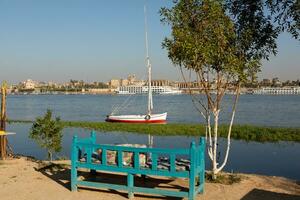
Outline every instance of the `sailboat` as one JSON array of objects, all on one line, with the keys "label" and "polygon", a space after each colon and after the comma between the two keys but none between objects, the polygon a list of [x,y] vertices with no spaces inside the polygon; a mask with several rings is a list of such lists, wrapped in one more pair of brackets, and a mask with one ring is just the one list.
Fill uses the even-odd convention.
[{"label": "sailboat", "polygon": [[148,84],[147,82],[148,88],[148,104],[147,111],[145,114],[137,115],[114,115],[112,114],[107,116],[106,121],[109,122],[130,123],[166,123],[167,117],[167,112],[159,114],[156,114],[152,113],[153,109],[153,99],[152,94],[151,79],[152,81],[151,74],[151,65],[149,56],[148,43],[147,23],[146,12],[146,6],[144,7],[145,19],[145,35],[146,55],[146,63],[148,71]]}]

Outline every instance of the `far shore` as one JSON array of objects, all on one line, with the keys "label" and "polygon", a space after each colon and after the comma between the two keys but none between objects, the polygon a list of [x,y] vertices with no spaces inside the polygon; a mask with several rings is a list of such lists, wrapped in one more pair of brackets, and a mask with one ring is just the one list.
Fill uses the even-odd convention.
[{"label": "far shore", "polygon": [[[122,191],[114,191],[103,189],[87,189],[81,188],[76,192],[70,192],[70,161],[54,161],[56,167],[50,168],[45,167],[49,162],[33,160],[26,157],[21,157],[0,161],[0,192],[1,200],[42,200],[68,200],[66,199],[74,200],[90,199],[97,200],[118,200],[127,199],[127,194]],[[300,200],[300,183],[295,181],[280,177],[274,177],[249,174],[239,174],[242,178],[241,182],[230,185],[215,183],[206,183],[204,195],[198,195],[196,199],[215,200]],[[156,187],[174,187],[185,188],[189,186],[187,180],[181,179],[172,179],[168,180],[151,177],[151,184],[155,183]],[[140,194],[136,194],[134,199],[140,200],[147,199],[173,199],[173,198]],[[106,180],[113,179],[117,182],[122,182],[125,177],[120,175],[97,174]]]}]

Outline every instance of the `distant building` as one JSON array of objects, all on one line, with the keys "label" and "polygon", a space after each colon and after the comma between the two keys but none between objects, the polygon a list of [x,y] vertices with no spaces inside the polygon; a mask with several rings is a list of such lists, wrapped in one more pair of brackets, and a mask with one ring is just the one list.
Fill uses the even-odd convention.
[{"label": "distant building", "polygon": [[175,86],[181,89],[197,88],[201,88],[200,83],[196,81],[192,82],[177,82],[176,81]]},{"label": "distant building", "polygon": [[110,88],[116,88],[120,86],[120,80],[118,79],[114,79],[110,80],[108,84]]},{"label": "distant building", "polygon": [[125,86],[129,85],[129,80],[127,79],[121,79],[120,82],[120,86]]},{"label": "distant building", "polygon": [[275,87],[281,87],[282,86],[282,82],[280,81],[278,77],[274,78],[272,80],[272,86]]},{"label": "distant building", "polygon": [[46,82],[40,82],[36,85],[39,87],[44,87],[48,86]]},{"label": "distant building", "polygon": [[270,87],[264,87],[256,90],[254,90],[254,94],[267,94],[282,95],[293,94],[291,95],[300,94],[300,87],[284,87],[280,88]]},{"label": "distant building", "polygon": [[58,87],[58,84],[54,82],[51,81],[49,82],[45,85],[52,87]]},{"label": "distant building", "polygon": [[127,79],[128,81],[128,85],[134,85],[134,83],[136,80],[136,76],[134,75],[128,75]]},{"label": "distant building", "polygon": [[127,86],[132,85],[141,86],[145,84],[145,81],[143,80],[136,80],[136,79],[135,75],[130,75],[126,78],[128,79],[112,79],[108,82],[109,88],[115,89],[121,86]]},{"label": "distant building", "polygon": [[27,89],[34,89],[36,87],[37,83],[37,82],[30,79],[25,80],[27,81],[22,82],[22,88]]},{"label": "distant building", "polygon": [[172,82],[168,80],[152,80],[151,83],[152,86],[171,86],[172,84]]},{"label": "distant building", "polygon": [[272,85],[272,81],[269,79],[263,79],[260,83],[261,86],[271,86]]},{"label": "distant building", "polygon": [[90,89],[89,89],[86,91],[90,94],[109,94],[113,92],[111,89],[105,88],[92,88]]}]

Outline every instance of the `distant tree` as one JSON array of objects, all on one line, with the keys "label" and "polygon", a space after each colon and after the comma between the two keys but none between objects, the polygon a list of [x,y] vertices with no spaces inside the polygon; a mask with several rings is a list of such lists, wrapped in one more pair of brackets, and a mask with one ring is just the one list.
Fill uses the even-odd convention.
[{"label": "distant tree", "polygon": [[60,120],[59,116],[52,120],[52,111],[48,109],[44,116],[45,117],[40,117],[36,118],[36,120],[33,124],[30,131],[29,137],[34,140],[38,143],[40,147],[47,149],[48,154],[48,158],[52,161],[54,152],[60,152],[62,147],[61,146],[62,133],[63,127],[60,121]]},{"label": "distant tree", "polygon": [[[261,59],[268,59],[269,55],[276,53],[276,39],[278,35],[278,31],[272,26],[270,19],[264,16],[264,6],[255,0],[256,4],[252,4],[252,0],[244,0],[231,1],[236,3],[228,4],[224,1],[216,0],[177,0],[172,8],[162,8],[160,12],[162,17],[162,22],[172,27],[171,37],[165,39],[162,46],[167,49],[169,57],[174,64],[180,67],[184,80],[188,79],[184,76],[184,69],[188,71],[191,77],[192,72],[201,86],[198,92],[204,92],[206,97],[203,99],[200,95],[191,97],[197,109],[205,119],[207,126],[208,154],[212,164],[213,180],[217,175],[225,166],[228,159],[231,143],[231,132],[240,91],[241,84],[256,80],[256,74],[260,71]],[[223,162],[219,163],[218,148],[218,136],[219,118],[222,107],[221,103],[226,91],[230,86],[234,91],[233,102],[227,137],[227,145],[224,157]]]}]

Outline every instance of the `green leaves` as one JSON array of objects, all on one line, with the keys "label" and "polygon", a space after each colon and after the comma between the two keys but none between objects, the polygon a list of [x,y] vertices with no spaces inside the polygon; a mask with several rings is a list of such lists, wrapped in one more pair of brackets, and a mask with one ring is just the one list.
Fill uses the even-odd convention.
[{"label": "green leaves", "polygon": [[172,27],[171,37],[165,39],[162,46],[167,49],[169,58],[176,65],[183,66],[187,69],[191,69],[197,72],[199,71],[220,72],[233,75],[242,73],[242,70],[236,70],[239,66],[238,57],[236,54],[236,50],[235,41],[236,37],[233,23],[229,17],[225,13],[225,11],[220,1],[201,0],[181,0],[172,9],[162,8],[160,12],[162,18],[162,22],[168,24]]},{"label": "green leaves", "polygon": [[47,149],[48,153],[49,159],[52,160],[52,153],[55,152],[60,152],[62,147],[61,148],[61,143],[63,126],[61,122],[59,117],[56,117],[56,119],[52,119],[52,111],[48,109],[44,116],[45,117],[40,117],[36,118],[36,120],[33,124],[30,131],[29,138],[33,139],[38,143],[40,147]]},{"label": "green leaves", "polygon": [[286,31],[290,33],[294,38],[299,39],[300,39],[300,1],[298,0],[266,0],[266,5],[270,12],[273,18],[273,22],[277,24],[277,29],[280,31]]},{"label": "green leaves", "polygon": [[[289,26],[291,29],[286,28],[295,35],[299,29],[300,4],[293,1],[286,3],[280,0],[269,0],[265,2],[260,0],[178,0],[172,8],[162,8],[160,11],[163,23],[171,26],[172,30],[171,36],[165,39],[162,45],[168,52],[168,56],[172,62],[176,65],[182,66],[189,70],[191,69],[196,72],[222,73],[222,76],[230,77],[230,82],[243,82],[252,81],[260,70],[262,59],[269,59],[270,54],[276,55],[277,51],[277,45],[276,40],[281,30],[274,25],[272,16],[281,13],[277,21],[283,20],[284,22],[281,27]],[[267,11],[267,7],[271,9],[271,13]],[[293,24],[287,21],[293,19]],[[291,13],[286,12],[291,9]]]}]

